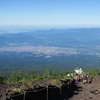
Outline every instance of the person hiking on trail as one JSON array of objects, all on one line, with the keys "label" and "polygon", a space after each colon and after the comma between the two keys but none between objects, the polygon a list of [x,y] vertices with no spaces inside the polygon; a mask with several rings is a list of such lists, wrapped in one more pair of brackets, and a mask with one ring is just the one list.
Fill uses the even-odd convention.
[{"label": "person hiking on trail", "polygon": [[85,73],[83,76],[83,84],[86,84],[88,81],[88,77]]},{"label": "person hiking on trail", "polygon": [[74,78],[75,84],[78,84],[79,80],[79,78],[78,74],[75,74]]}]

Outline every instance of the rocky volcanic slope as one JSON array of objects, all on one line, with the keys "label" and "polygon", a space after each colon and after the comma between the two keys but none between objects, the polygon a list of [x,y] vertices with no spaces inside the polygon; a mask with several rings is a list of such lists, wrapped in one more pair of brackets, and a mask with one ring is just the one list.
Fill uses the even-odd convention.
[{"label": "rocky volcanic slope", "polygon": [[[95,78],[94,78],[92,82],[93,83],[87,84],[84,85],[81,81],[77,86],[78,89],[76,91],[75,90],[72,97],[67,100],[99,100],[100,100],[100,76]],[[64,99],[66,100],[68,99]]]}]

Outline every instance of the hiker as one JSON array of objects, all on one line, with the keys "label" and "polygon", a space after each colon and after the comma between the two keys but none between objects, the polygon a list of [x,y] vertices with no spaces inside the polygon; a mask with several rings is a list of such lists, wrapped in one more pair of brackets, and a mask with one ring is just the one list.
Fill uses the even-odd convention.
[{"label": "hiker", "polygon": [[83,84],[89,83],[88,82],[88,76],[85,74],[83,74]]},{"label": "hiker", "polygon": [[78,74],[75,74],[74,76],[74,80],[75,84],[78,84],[79,80],[79,78]]}]

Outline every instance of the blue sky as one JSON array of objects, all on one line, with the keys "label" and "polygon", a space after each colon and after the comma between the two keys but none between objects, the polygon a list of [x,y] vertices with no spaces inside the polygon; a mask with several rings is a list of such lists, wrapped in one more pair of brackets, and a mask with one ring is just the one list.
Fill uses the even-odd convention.
[{"label": "blue sky", "polygon": [[61,27],[66,26],[71,27],[69,26],[78,27],[83,26],[83,27],[87,26],[85,27],[99,27],[100,25],[100,0],[0,0],[0,25],[26,25],[43,26],[57,26]]}]

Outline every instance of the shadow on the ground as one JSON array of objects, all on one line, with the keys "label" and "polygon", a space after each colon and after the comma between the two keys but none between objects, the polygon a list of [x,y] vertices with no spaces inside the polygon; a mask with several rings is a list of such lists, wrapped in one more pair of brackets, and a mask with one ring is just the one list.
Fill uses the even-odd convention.
[{"label": "shadow on the ground", "polygon": [[75,84],[73,80],[69,88],[67,86],[63,87],[62,88],[63,91],[62,98],[61,100],[67,100],[73,96],[74,95],[76,95],[80,92],[78,91],[82,91],[82,87],[78,86],[78,84]]}]

